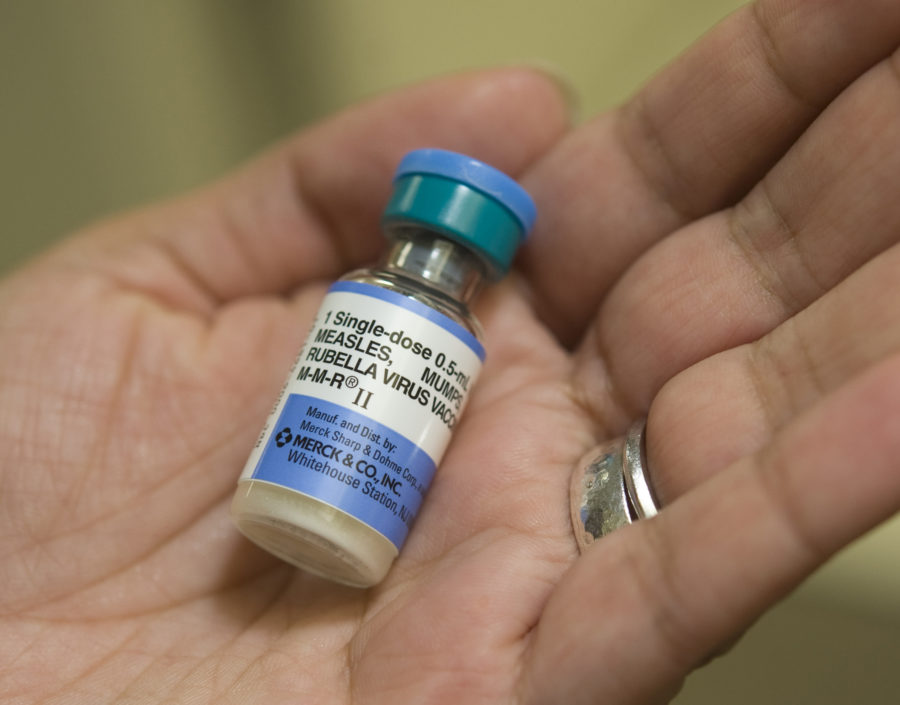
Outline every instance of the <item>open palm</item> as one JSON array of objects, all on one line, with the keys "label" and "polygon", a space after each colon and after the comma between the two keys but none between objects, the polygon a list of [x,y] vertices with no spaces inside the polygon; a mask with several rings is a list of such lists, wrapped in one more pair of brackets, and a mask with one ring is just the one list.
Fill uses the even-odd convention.
[{"label": "open palm", "polygon": [[[894,459],[900,449],[900,281],[897,277],[900,211],[884,175],[900,171],[897,70],[887,57],[900,38],[900,20],[891,2],[835,2],[760,5],[736,14],[621,111],[567,133],[562,99],[543,75],[513,70],[454,77],[371,102],[283,144],[234,177],[183,200],[97,225],[9,277],[0,288],[0,693],[14,702],[498,703],[663,702],[685,677],[838,548],[898,509],[900,492]],[[382,245],[376,223],[401,153],[425,145],[465,151],[522,178],[541,208],[541,224],[517,274],[480,301],[489,361],[405,548],[384,583],[368,591],[338,587],[276,561],[241,539],[226,517],[236,477],[330,279],[373,258]],[[574,463],[593,445],[649,412],[649,461],[666,508],[660,516],[605,538],[578,559],[568,515],[568,482]],[[733,90],[740,75],[752,89]],[[851,459],[866,471],[848,475]]]}]

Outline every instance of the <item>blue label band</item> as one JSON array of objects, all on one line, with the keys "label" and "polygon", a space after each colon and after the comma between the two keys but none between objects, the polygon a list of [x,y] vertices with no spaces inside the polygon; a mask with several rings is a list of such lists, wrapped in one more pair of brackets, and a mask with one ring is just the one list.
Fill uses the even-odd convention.
[{"label": "blue label band", "polygon": [[358,294],[381,300],[410,311],[436,324],[453,335],[469,347],[483,363],[485,358],[485,350],[480,341],[464,327],[443,314],[420,302],[398,293],[374,285],[357,282],[345,281],[338,281],[329,288],[329,292],[346,292]]},{"label": "blue label band", "polygon": [[333,403],[308,396],[292,394],[288,398],[251,478],[278,484],[311,496],[350,514],[382,534],[400,550],[435,471],[435,464],[427,454],[408,439],[370,418]]}]

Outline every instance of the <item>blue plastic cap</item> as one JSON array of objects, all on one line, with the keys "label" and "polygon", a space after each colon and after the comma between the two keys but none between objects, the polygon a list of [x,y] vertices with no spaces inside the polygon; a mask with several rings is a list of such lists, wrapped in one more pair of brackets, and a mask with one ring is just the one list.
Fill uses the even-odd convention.
[{"label": "blue plastic cap", "polygon": [[385,223],[414,223],[435,229],[466,246],[479,255],[488,266],[489,274],[497,279],[507,272],[517,249],[527,236],[536,219],[536,207],[528,193],[513,179],[497,169],[466,155],[439,149],[420,149],[407,154],[398,165],[394,178],[394,192],[382,218]]}]

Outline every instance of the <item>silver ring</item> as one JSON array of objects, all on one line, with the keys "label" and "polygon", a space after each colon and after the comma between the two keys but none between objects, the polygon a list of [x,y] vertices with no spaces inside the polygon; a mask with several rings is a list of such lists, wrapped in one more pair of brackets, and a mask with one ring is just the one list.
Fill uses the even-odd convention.
[{"label": "silver ring", "polygon": [[601,444],[585,455],[576,467],[570,487],[570,502],[572,523],[578,547],[581,552],[596,539],[637,520],[653,517],[659,510],[659,505],[648,476],[646,458],[645,436],[646,420],[641,420],[632,425],[626,436]]}]

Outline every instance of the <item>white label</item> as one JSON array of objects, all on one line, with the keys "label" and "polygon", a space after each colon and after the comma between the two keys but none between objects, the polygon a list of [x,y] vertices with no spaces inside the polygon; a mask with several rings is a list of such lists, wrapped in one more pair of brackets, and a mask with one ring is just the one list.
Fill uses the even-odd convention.
[{"label": "white label", "polygon": [[258,479],[278,484],[318,497],[367,522],[400,546],[465,405],[467,396],[481,368],[484,352],[476,338],[459,324],[426,305],[377,286],[355,282],[337,282],[326,295],[309,336],[294,365],[287,382],[244,469],[240,479]]}]

